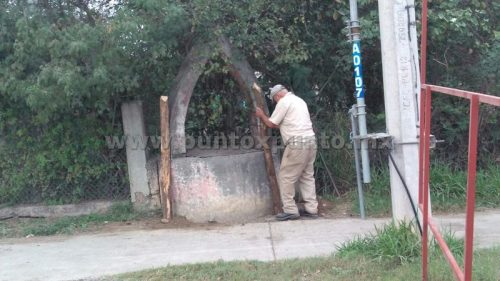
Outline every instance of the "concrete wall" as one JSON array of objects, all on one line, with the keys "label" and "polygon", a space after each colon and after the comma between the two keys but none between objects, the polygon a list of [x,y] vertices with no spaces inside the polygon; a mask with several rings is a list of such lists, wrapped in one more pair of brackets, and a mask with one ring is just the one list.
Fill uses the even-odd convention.
[{"label": "concrete wall", "polygon": [[[57,205],[52,206],[36,205],[24,206],[8,207],[0,209],[0,220],[5,219],[19,217],[40,217],[53,218],[69,216],[76,216],[87,215],[97,213],[105,213],[115,204],[120,202],[114,201],[94,201],[77,204]],[[122,202],[126,204],[126,201]]]},{"label": "concrete wall", "polygon": [[[172,177],[171,186],[174,215],[186,217],[191,222],[243,222],[272,213],[272,200],[264,162],[263,152],[259,151],[246,152],[248,153],[207,157],[185,157],[172,159]],[[277,158],[274,163],[278,163]]]}]

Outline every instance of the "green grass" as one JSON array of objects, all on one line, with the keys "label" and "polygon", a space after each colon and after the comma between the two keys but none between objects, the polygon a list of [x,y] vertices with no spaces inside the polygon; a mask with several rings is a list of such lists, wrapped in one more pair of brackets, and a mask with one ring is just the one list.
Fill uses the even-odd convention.
[{"label": "green grass", "polygon": [[[387,216],[390,214],[391,202],[390,188],[389,175],[389,169],[380,169],[382,170],[372,171],[372,183],[369,185],[367,185],[364,191],[365,211],[368,216]],[[352,211],[359,214],[359,204],[357,191],[351,193],[351,197],[354,203],[353,204]]]},{"label": "green grass", "polygon": [[124,203],[115,203],[108,212],[101,214],[94,214],[72,217],[66,217],[54,219],[41,218],[39,219],[15,219],[12,221],[0,221],[0,238],[19,237],[24,237],[28,235],[45,236],[59,234],[71,234],[83,231],[95,226],[101,225],[107,222],[122,222],[136,220],[152,215],[149,213],[135,211],[131,203],[126,202]]},{"label": "green grass", "polygon": [[[274,280],[333,280],[346,281],[357,280],[361,281],[386,280],[420,280],[421,269],[419,260],[415,260],[410,263],[398,264],[383,260],[382,261],[371,259],[361,255],[347,257],[333,256],[322,258],[297,259],[273,262],[246,261],[242,262],[220,262],[178,266],[171,266],[109,277],[104,280],[125,280],[129,281],[136,280],[146,281],[161,280]],[[498,260],[500,260],[500,248],[481,250],[475,252],[473,280],[500,280],[500,270],[498,266]],[[450,281],[455,280],[445,260],[438,256],[432,256],[429,265],[429,280]]]},{"label": "green grass", "polygon": [[383,260],[399,264],[403,264],[414,260],[420,256],[420,237],[415,232],[415,224],[403,222],[397,226],[394,222],[381,228],[376,228],[374,233],[369,234],[363,237],[358,237],[346,243],[342,244],[339,248],[339,255],[342,257],[348,257],[362,255],[370,259],[377,260]]},{"label": "green grass", "polygon": [[[466,193],[467,173],[464,171],[455,170],[445,165],[436,163],[432,165],[430,178],[432,207],[434,211],[438,211],[455,212],[464,210],[466,201]],[[372,183],[365,188],[365,209],[368,216],[385,216],[390,215],[391,209],[390,187],[389,180],[389,172],[388,168],[372,171]],[[477,172],[476,191],[476,207],[493,208],[500,207],[500,166],[492,164],[490,166]],[[355,213],[359,213],[359,206],[358,197],[356,191],[352,191],[350,195],[353,203],[352,210]]]},{"label": "green grass", "polygon": [[[338,255],[341,257],[355,257],[360,255],[373,260],[388,262],[400,265],[413,262],[420,259],[421,251],[421,239],[416,226],[413,222],[402,222],[398,224],[393,222],[380,228],[375,227],[375,232],[354,239],[341,245],[338,249]],[[464,240],[456,238],[454,234],[449,231],[443,231],[443,237],[453,255],[459,259],[463,258],[464,248]],[[433,238],[430,243],[431,255],[439,256],[441,251],[436,241]]]},{"label": "green grass", "polygon": [[[448,210],[464,210],[466,199],[466,195],[467,173],[463,171],[455,171],[444,165],[435,165],[431,171],[431,195],[433,202],[433,207],[437,210],[443,211]],[[476,183],[476,206],[489,208],[500,206],[500,165],[490,165],[488,169],[478,171]]]},{"label": "green grass", "polygon": [[[340,246],[336,256],[320,258],[294,259],[268,263],[255,261],[235,262],[220,262],[178,266],[169,266],[161,268],[107,277],[105,280],[371,280],[420,280],[420,249],[419,236],[415,233],[411,223],[403,223],[399,225],[390,224],[378,229],[372,234],[355,239]],[[474,280],[498,280],[500,276],[500,269],[497,264],[500,259],[500,248],[476,251],[474,261]],[[453,275],[436,244],[432,242],[431,246],[429,270],[430,280],[454,280]],[[463,240],[456,239],[450,234],[445,235],[452,251],[461,262],[463,253]]]}]

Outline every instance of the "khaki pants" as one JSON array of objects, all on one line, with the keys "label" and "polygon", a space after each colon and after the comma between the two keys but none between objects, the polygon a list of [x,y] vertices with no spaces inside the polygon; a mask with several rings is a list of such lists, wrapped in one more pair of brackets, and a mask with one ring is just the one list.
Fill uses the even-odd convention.
[{"label": "khaki pants", "polygon": [[279,175],[279,187],[283,206],[283,210],[285,213],[298,214],[298,209],[294,201],[296,183],[298,182],[300,192],[305,202],[305,208],[307,212],[316,214],[318,212],[317,207],[318,205],[316,197],[315,181],[314,176],[314,166],[317,150],[316,145],[288,145],[285,149],[281,163]]}]

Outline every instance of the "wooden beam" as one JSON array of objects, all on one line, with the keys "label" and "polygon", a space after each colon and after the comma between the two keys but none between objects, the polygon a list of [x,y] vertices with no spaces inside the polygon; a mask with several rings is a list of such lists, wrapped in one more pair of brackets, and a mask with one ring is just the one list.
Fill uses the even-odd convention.
[{"label": "wooden beam", "polygon": [[[259,120],[259,135],[262,141],[262,146],[263,150],[266,169],[271,189],[272,195],[274,215],[283,212],[279,189],[274,163],[272,156],[271,147],[269,143],[269,139],[267,136],[268,131],[265,125]],[[261,108],[267,108],[261,89],[255,82],[252,86],[252,93],[254,97],[256,105]]]},{"label": "wooden beam", "polygon": [[169,192],[170,186],[170,169],[171,167],[170,150],[169,117],[168,96],[160,96],[160,115],[161,121],[160,125],[161,131],[161,147],[160,170],[160,195],[163,217],[161,222],[168,223],[171,219],[171,200]]}]

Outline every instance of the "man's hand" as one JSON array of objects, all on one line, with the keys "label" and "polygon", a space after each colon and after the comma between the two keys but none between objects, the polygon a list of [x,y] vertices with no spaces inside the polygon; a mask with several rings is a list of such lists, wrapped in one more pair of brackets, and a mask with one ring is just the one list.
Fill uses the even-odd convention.
[{"label": "man's hand", "polygon": [[265,117],[266,116],[264,112],[261,108],[257,107],[255,112],[255,116],[259,118]]},{"label": "man's hand", "polygon": [[267,116],[261,108],[257,107],[256,106],[255,112],[256,113],[254,113],[256,117],[261,119],[267,127],[271,128],[275,128],[275,129],[279,128],[279,126],[271,122]]}]

